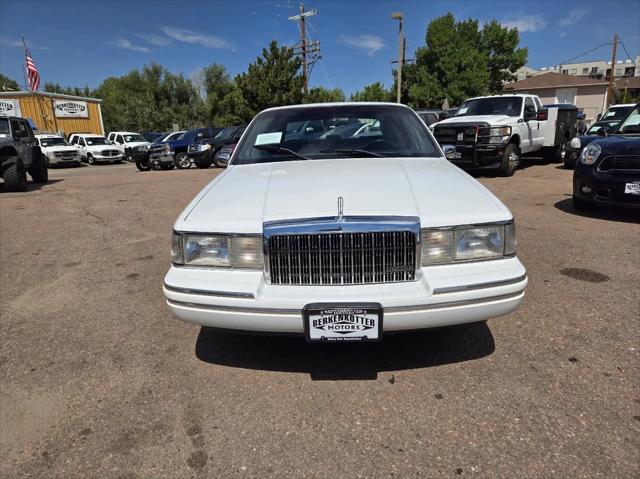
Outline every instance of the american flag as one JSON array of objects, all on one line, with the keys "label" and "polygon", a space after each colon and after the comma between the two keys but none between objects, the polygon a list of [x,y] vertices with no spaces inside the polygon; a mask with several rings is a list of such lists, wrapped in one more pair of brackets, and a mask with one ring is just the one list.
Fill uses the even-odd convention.
[{"label": "american flag", "polygon": [[39,88],[40,82],[40,76],[34,60],[33,59],[25,44],[25,61],[28,80],[29,86],[31,91],[35,91]]}]

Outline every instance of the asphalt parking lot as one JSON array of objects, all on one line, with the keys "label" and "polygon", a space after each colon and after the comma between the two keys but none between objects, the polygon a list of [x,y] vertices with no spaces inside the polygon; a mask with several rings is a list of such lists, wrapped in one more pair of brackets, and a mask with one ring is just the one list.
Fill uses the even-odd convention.
[{"label": "asphalt parking lot", "polygon": [[640,467],[640,225],[635,213],[577,213],[571,208],[571,172],[552,165],[531,165],[510,178],[481,178],[515,213],[519,239],[519,255],[531,278],[524,303],[514,314],[476,325],[388,337],[376,344],[307,345],[303,339],[222,334],[174,320],[164,302],[161,287],[168,264],[171,225],[180,211],[220,169],[140,172],[128,164],[50,170],[51,183],[24,193],[0,193],[0,420],[0,477],[323,477],[637,477]]}]

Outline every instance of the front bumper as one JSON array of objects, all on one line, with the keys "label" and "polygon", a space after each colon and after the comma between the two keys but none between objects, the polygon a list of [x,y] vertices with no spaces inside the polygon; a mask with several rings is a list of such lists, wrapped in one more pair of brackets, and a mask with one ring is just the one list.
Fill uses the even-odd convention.
[{"label": "front bumper", "polygon": [[302,309],[309,303],[354,302],[377,302],[382,304],[384,312],[384,332],[405,331],[481,321],[510,313],[521,303],[528,280],[525,269],[517,258],[466,264],[435,266],[422,269],[421,279],[415,282],[345,286],[300,286],[272,285],[265,283],[262,271],[234,271],[172,267],[166,275],[163,290],[168,306],[176,317],[185,321],[216,328],[276,333],[303,333]]},{"label": "front bumper", "polygon": [[[596,167],[585,165],[578,161],[575,166],[573,180],[573,196],[594,203],[604,204],[634,208],[640,208],[640,195],[625,194],[625,185],[628,183],[640,182],[640,173],[616,171],[614,172],[608,171],[606,172],[598,171]],[[590,189],[590,191],[585,191],[585,188]]]},{"label": "front bumper", "polygon": [[124,155],[121,154],[116,156],[106,156],[98,155],[94,154],[93,157],[94,161],[99,162],[113,162],[122,161]]},{"label": "front bumper", "polygon": [[174,163],[173,153],[153,153],[149,155],[149,162],[155,164],[161,165],[172,164]]},{"label": "front bumper", "polygon": [[65,159],[54,157],[48,156],[49,165],[54,166],[67,166],[78,165],[81,163],[81,159],[79,155],[77,155],[70,158],[63,158]]},{"label": "front bumper", "polygon": [[505,144],[473,144],[465,143],[463,144],[456,144],[456,153],[460,153],[462,158],[450,160],[453,163],[463,169],[492,169],[500,167],[506,146]]}]

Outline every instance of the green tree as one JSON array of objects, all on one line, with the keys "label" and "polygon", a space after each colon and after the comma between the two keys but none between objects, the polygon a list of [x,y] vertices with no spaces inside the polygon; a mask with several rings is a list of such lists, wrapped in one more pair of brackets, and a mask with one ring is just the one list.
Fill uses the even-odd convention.
[{"label": "green tree", "polygon": [[370,85],[366,85],[362,91],[357,91],[351,95],[351,101],[366,102],[366,101],[377,102],[381,102],[392,101],[393,94],[389,91],[385,89],[383,84],[380,82],[376,82]]},{"label": "green tree", "polygon": [[222,99],[219,105],[219,110],[216,116],[216,125],[226,126],[237,125],[247,123],[252,119],[254,115],[253,111],[249,106],[242,94],[241,90],[235,85],[230,92]]},{"label": "green tree", "polygon": [[0,91],[19,91],[20,89],[18,83],[14,80],[2,74],[0,74]]},{"label": "green tree", "polygon": [[344,93],[340,88],[332,89],[327,89],[323,87],[314,87],[309,90],[308,95],[304,99],[304,103],[317,103],[340,102],[345,101],[346,98]]},{"label": "green tree", "polygon": [[277,106],[302,103],[302,98],[303,79],[300,73],[301,61],[298,56],[294,55],[293,50],[287,47],[279,47],[276,41],[272,41],[268,48],[263,49],[262,56],[257,58],[255,62],[249,65],[247,72],[237,76],[235,81],[247,106],[247,110],[242,113],[249,115],[243,121],[248,121],[257,113],[266,108]]},{"label": "green tree", "polygon": [[526,64],[528,53],[528,48],[518,48],[519,40],[519,34],[516,28],[509,29],[501,26],[498,21],[492,20],[491,22],[485,23],[482,29],[481,34],[480,48],[487,56],[487,65],[489,74],[488,91],[493,94],[501,92],[504,83],[514,81],[516,78],[515,72],[520,68]]},{"label": "green tree", "polygon": [[418,48],[415,54],[415,65],[407,65],[403,70],[402,99],[415,107],[440,107],[446,97],[452,105],[459,104],[468,97],[502,91],[503,82],[513,79],[515,71],[526,63],[527,49],[517,47],[519,43],[519,34],[517,29],[504,28],[495,20],[487,23],[480,29],[477,20],[470,19],[459,22],[450,13],[429,22],[425,38],[425,46]]}]

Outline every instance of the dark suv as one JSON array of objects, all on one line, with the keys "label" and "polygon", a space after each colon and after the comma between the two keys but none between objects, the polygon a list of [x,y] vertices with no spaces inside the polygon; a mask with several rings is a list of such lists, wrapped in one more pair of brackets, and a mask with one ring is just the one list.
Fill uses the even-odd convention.
[{"label": "dark suv", "polygon": [[237,143],[244,132],[246,125],[234,126],[225,128],[221,131],[212,139],[203,139],[197,143],[190,145],[187,152],[190,157],[198,168],[209,168],[214,162],[216,166],[222,167],[226,165],[222,163],[218,163],[216,154],[225,146]]},{"label": "dark suv", "polygon": [[48,160],[42,153],[38,142],[27,119],[16,117],[0,117],[0,175],[4,178],[4,191],[25,191],[27,184],[27,171],[30,175],[34,183],[46,183],[48,179]]}]

